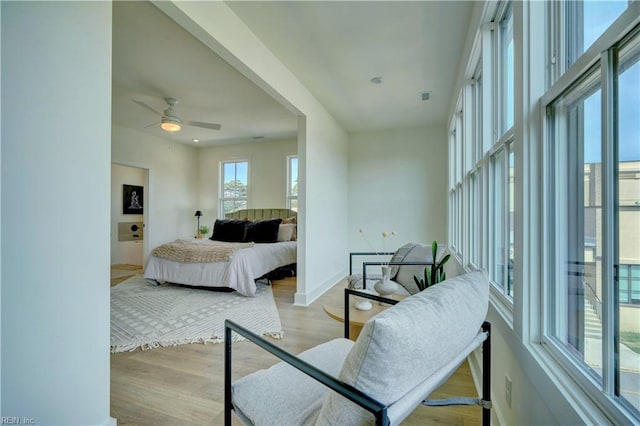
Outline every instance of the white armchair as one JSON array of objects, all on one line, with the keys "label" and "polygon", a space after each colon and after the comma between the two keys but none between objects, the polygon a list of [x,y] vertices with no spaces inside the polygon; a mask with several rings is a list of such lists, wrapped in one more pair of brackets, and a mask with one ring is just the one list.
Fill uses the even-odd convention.
[{"label": "white armchair", "polygon": [[[225,396],[225,424],[230,426],[232,409],[245,424],[262,425],[296,425],[309,424],[324,425],[399,424],[420,404],[434,405],[473,404],[483,406],[483,425],[488,426],[490,419],[490,325],[484,321],[488,307],[489,282],[482,272],[474,272],[450,279],[405,299],[379,314],[366,323],[360,336],[355,342],[345,339],[335,339],[294,356],[234,323],[226,321]],[[479,346],[483,346],[483,398],[458,398],[436,402],[425,401],[426,397],[448,379],[469,354]],[[232,383],[232,332],[237,332],[283,360],[271,368],[253,373]],[[347,293],[355,292],[346,288]]]}]

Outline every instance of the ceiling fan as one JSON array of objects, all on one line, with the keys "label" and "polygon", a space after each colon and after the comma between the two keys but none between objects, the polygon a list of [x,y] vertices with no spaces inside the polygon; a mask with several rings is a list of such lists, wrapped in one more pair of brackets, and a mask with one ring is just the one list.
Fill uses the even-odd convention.
[{"label": "ceiling fan", "polygon": [[142,101],[136,100],[132,101],[162,117],[161,118],[160,128],[168,132],[176,132],[180,131],[183,125],[205,128],[215,130],[221,130],[221,124],[194,121],[183,119],[179,116],[174,106],[179,102],[173,98],[164,98],[168,106],[162,113]]}]

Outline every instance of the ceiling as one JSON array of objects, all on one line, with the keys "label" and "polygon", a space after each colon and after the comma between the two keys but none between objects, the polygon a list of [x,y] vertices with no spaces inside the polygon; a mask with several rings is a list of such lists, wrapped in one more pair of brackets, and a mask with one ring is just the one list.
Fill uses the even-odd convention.
[{"label": "ceiling", "polygon": [[[445,123],[474,2],[452,1],[385,2],[273,1],[234,1],[227,4],[348,131],[354,132],[429,125]],[[200,146],[252,141],[256,138],[279,139],[295,137],[297,124],[295,116],[151,4],[146,2],[114,2],[113,27],[113,123],[177,142],[193,144],[192,139],[197,137]],[[177,112],[184,119],[222,124],[220,131],[186,127],[180,132],[171,134],[158,129],[159,117],[132,101],[141,100],[160,112],[165,109],[164,97],[178,98]],[[431,97],[429,101],[422,101],[420,94],[429,90]],[[381,85],[370,82],[373,77],[382,77]]]}]

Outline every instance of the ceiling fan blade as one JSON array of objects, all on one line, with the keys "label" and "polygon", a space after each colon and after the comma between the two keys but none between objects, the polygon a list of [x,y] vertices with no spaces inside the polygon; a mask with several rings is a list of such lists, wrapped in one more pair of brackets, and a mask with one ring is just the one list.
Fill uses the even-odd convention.
[{"label": "ceiling fan blade", "polygon": [[191,126],[206,128],[214,130],[218,130],[222,129],[220,124],[212,123],[201,122],[188,120],[182,120],[183,124]]},{"label": "ceiling fan blade", "polygon": [[135,103],[149,110],[162,117],[163,115],[163,113],[157,111],[153,108],[144,102],[137,100],[133,100]]}]

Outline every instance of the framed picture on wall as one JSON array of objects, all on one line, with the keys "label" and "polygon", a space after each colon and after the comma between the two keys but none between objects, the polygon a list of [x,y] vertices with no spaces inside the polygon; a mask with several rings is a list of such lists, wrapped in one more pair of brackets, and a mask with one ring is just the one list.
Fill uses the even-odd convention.
[{"label": "framed picture on wall", "polygon": [[139,215],[143,214],[143,192],[144,188],[141,186],[123,184],[123,214],[135,214]]}]

